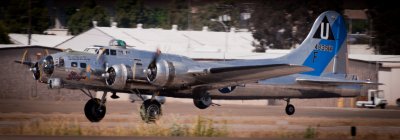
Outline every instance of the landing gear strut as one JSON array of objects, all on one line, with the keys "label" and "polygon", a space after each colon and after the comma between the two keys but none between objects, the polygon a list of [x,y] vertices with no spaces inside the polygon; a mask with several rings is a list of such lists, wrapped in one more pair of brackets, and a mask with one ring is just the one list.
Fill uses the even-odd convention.
[{"label": "landing gear strut", "polygon": [[291,104],[290,103],[290,98],[289,98],[285,100],[287,103],[285,110],[287,115],[293,115],[295,112],[295,107]]},{"label": "landing gear strut", "polygon": [[107,92],[105,90],[101,99],[95,98],[93,98],[93,97],[89,90],[87,91],[91,94],[86,93],[84,90],[82,90],[84,93],[90,97],[92,98],[88,100],[84,108],[85,115],[89,121],[93,122],[97,122],[101,121],[104,117],[106,113],[106,107],[105,105]]}]

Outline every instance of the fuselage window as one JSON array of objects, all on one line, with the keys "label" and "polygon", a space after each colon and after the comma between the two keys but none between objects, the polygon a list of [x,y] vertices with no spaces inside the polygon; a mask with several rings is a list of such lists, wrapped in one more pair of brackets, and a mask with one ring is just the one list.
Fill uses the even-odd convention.
[{"label": "fuselage window", "polygon": [[120,55],[118,56],[125,55],[124,52],[125,51],[119,50],[118,49],[117,54]]},{"label": "fuselage window", "polygon": [[77,62],[71,62],[71,67],[77,67]]},{"label": "fuselage window", "polygon": [[86,68],[87,64],[85,63],[80,63],[80,67],[82,68]]},{"label": "fuselage window", "polygon": [[112,55],[116,55],[116,50],[110,50],[110,54]]}]

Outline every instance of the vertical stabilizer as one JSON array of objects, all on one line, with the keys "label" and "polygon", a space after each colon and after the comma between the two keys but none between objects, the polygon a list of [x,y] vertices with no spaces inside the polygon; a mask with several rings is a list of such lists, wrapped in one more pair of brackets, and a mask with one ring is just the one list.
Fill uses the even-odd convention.
[{"label": "vertical stabilizer", "polygon": [[347,36],[346,25],[343,17],[338,13],[334,11],[326,11],[319,16],[314,23],[312,27],[310,32],[300,46],[287,55],[280,58],[286,61],[291,64],[297,64],[306,66],[310,67],[314,69],[313,71],[302,73],[305,74],[318,76],[324,73],[336,73],[345,74],[347,65],[347,47],[346,40]]}]

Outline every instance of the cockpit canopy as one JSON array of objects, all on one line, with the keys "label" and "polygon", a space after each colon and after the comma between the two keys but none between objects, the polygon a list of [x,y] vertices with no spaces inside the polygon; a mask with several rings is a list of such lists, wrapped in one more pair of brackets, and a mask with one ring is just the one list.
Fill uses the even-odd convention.
[{"label": "cockpit canopy", "polygon": [[130,52],[131,50],[126,48],[127,45],[126,45],[125,41],[116,39],[111,39],[109,43],[109,46],[105,46],[95,45],[93,47],[89,47],[84,50],[85,52],[93,54],[99,54],[101,49],[105,49],[104,50],[103,54],[106,55],[118,55],[118,56],[130,54]]}]

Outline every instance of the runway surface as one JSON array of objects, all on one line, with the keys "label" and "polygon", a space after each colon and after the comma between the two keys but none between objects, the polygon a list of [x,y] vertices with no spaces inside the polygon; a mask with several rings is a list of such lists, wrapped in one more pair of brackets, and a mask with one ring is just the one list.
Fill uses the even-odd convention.
[{"label": "runway surface", "polygon": [[[400,111],[396,106],[389,109],[344,108],[322,107],[296,107],[296,113],[291,116],[287,116],[284,111],[284,106],[248,105],[242,105],[224,104],[220,106],[212,106],[206,110],[197,109],[192,103],[178,102],[167,102],[163,106],[163,116],[156,124],[150,125],[143,123],[139,116],[138,112],[141,102],[132,103],[127,101],[111,102],[107,102],[107,113],[104,119],[98,123],[91,123],[85,118],[83,110],[86,101],[46,101],[24,100],[0,100],[0,134],[5,136],[1,136],[0,139],[19,139],[19,136],[6,136],[13,135],[29,134],[38,135],[34,132],[28,131],[25,132],[25,128],[30,128],[32,124],[36,124],[62,120],[62,126],[73,124],[78,125],[82,132],[78,135],[94,134],[98,133],[83,130],[87,128],[95,128],[101,131],[98,135],[105,136],[113,136],[117,135],[128,136],[152,136],[156,138],[162,134],[152,132],[141,134],[136,134],[136,132],[147,131],[153,131],[154,127],[158,127],[172,129],[174,125],[183,126],[191,129],[195,126],[199,117],[204,118],[216,128],[225,128],[227,133],[225,137],[236,138],[304,138],[309,132],[313,138],[329,138],[334,135],[340,138],[350,138],[350,126],[356,126],[359,138],[375,138],[396,139],[400,139]],[[114,131],[115,128],[135,131],[135,134],[125,134],[124,132]],[[18,132],[21,128],[21,123],[24,131]],[[146,139],[150,137],[139,137],[139,139]],[[82,139],[87,139],[87,137],[82,137]],[[23,139],[28,136],[22,136]]]}]

